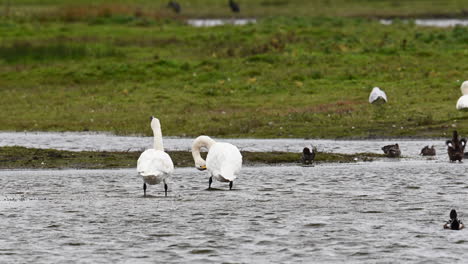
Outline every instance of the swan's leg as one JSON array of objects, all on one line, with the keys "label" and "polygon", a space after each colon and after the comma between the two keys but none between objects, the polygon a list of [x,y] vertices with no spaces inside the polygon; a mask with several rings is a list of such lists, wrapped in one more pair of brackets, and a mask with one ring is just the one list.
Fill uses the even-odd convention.
[{"label": "swan's leg", "polygon": [[212,175],[209,179],[209,188],[207,189],[211,189],[212,179]]},{"label": "swan's leg", "polygon": [[167,198],[167,193],[168,187],[164,179],[164,183],[165,195]]},{"label": "swan's leg", "polygon": [[147,187],[145,182],[143,185],[144,195],[145,198],[146,196],[146,191]]},{"label": "swan's leg", "polygon": [[233,186],[233,181],[230,181],[229,185],[230,189],[231,191]]}]

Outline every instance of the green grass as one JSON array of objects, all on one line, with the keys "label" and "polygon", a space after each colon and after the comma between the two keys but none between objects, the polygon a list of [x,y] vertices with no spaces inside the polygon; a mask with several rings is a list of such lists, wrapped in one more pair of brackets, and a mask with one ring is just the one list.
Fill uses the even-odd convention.
[{"label": "green grass", "polygon": [[[0,147],[0,169],[44,169],[48,168],[59,169],[71,168],[82,169],[100,169],[123,168],[135,168],[137,160],[141,152],[95,152],[85,151],[79,152],[63,151],[51,149],[38,149],[19,147]],[[260,165],[264,164],[273,165],[289,164],[292,165],[300,165],[300,161],[301,153],[277,152],[242,152],[244,165]],[[369,153],[343,154],[318,152],[315,161],[318,163],[340,162],[371,161],[376,158],[382,158],[383,155]],[[174,163],[175,167],[194,167],[194,162],[190,152],[182,151],[168,151]]]},{"label": "green grass", "polygon": [[[467,78],[468,65],[464,59],[468,54],[468,29],[461,27],[444,29],[420,27],[398,21],[392,26],[381,25],[378,21],[362,18],[303,17],[265,17],[256,24],[239,27],[192,28],[177,20],[130,15],[132,19],[119,20],[113,12],[97,22],[95,18],[79,21],[24,19],[14,17],[0,19],[0,130],[26,131],[108,131],[118,134],[134,134],[151,135],[148,118],[151,114],[160,118],[164,136],[197,136],[201,134],[222,137],[297,137],[314,138],[428,136],[440,137],[456,128],[463,135],[468,133],[467,114],[454,110],[461,82]],[[380,86],[387,94],[390,103],[380,106],[368,105],[367,98],[373,86]],[[17,1],[27,8],[35,1]],[[402,3],[428,3],[424,1],[392,1]],[[390,1],[371,1],[370,6]],[[39,7],[54,6],[54,0]],[[450,0],[448,6],[456,6]]]},{"label": "green grass", "polygon": [[190,17],[229,17],[233,16],[248,17],[289,16],[312,16],[381,17],[452,16],[466,16],[468,8],[465,0],[352,0],[237,0],[241,8],[241,14],[232,14],[228,6],[228,0],[178,0],[182,7],[182,12],[178,17],[165,7],[169,1],[163,0],[117,0],[113,1],[105,0],[2,0],[0,10],[6,16],[24,19],[38,19],[42,21],[60,20],[67,21],[86,21],[114,16],[126,17],[133,16],[141,18],[155,18],[159,19],[179,17],[185,18]]}]

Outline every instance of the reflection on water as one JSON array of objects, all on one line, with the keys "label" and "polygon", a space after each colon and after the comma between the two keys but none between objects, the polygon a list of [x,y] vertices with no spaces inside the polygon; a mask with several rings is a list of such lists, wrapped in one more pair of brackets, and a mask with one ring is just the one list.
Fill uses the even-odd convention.
[{"label": "reflection on water", "polygon": [[225,25],[244,25],[256,23],[256,19],[250,18],[248,19],[191,19],[187,20],[187,23],[192,26],[197,27],[209,27]]},{"label": "reflection on water", "polygon": [[207,174],[193,169],[177,169],[169,184],[170,194],[165,199],[162,185],[148,186],[149,198],[142,198],[142,182],[132,170],[0,171],[0,228],[2,232],[0,239],[0,260],[5,263],[20,262],[50,263],[55,262],[142,262],[146,263],[183,262],[215,263],[228,262],[244,263],[339,262],[387,262],[438,263],[450,261],[461,262],[468,258],[468,245],[465,231],[449,231],[442,228],[451,208],[456,208],[462,220],[468,221],[466,164],[444,163],[430,161],[386,162],[322,165],[311,167],[245,167],[230,192],[226,183],[214,182],[213,186],[220,191],[205,191],[208,184]]},{"label": "reflection on water", "polygon": [[[417,25],[423,26],[442,27],[453,27],[457,25],[462,26],[468,26],[468,19],[415,19],[414,22]],[[389,19],[383,19],[379,21],[383,24],[388,25],[393,24],[393,20]],[[406,23],[408,23],[408,20],[402,20]]]}]

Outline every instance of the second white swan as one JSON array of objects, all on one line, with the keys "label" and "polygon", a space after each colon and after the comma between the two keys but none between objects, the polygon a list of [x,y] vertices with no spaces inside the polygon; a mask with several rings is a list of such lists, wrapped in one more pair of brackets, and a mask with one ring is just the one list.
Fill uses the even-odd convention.
[{"label": "second white swan", "polygon": [[[207,136],[200,136],[195,139],[192,145],[192,154],[195,163],[195,167],[200,170],[204,170],[206,169],[210,172],[209,185],[209,190],[211,187],[213,177],[220,182],[229,182],[230,191],[232,189],[233,183],[241,169],[242,165],[242,155],[237,147],[229,143],[217,142]],[[204,147],[208,149],[206,161],[200,156],[200,150]]]}]

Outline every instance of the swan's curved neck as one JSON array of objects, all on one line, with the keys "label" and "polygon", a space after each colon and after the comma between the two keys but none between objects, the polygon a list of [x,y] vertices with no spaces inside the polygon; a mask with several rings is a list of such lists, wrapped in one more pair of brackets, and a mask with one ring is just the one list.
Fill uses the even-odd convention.
[{"label": "swan's curved neck", "polygon": [[154,147],[152,147],[156,150],[159,150],[164,151],[162,139],[162,134],[161,127],[159,122],[152,122],[151,125],[153,131],[154,139]]},{"label": "swan's curved neck", "polygon": [[204,147],[208,149],[208,152],[212,145],[216,143],[214,140],[207,136],[199,136],[199,137],[195,139],[192,145],[192,155],[195,161],[199,160],[203,160],[203,159],[200,154],[200,151],[202,147]]}]

